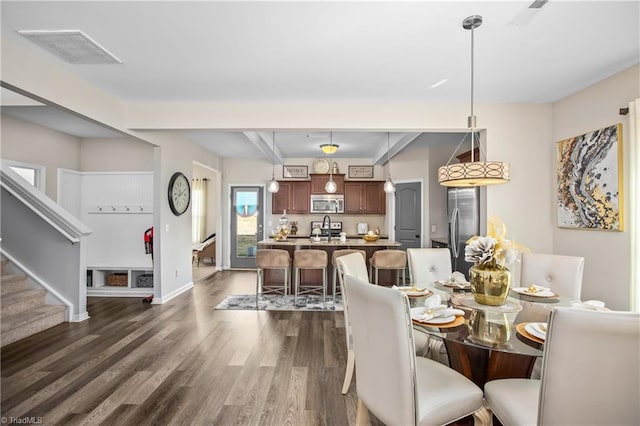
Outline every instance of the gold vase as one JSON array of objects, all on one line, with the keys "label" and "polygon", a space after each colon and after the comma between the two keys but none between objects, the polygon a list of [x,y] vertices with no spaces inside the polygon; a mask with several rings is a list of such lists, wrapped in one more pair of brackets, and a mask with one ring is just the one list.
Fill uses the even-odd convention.
[{"label": "gold vase", "polygon": [[508,269],[493,262],[475,265],[470,268],[469,273],[469,280],[472,293],[476,302],[484,305],[499,306],[504,305],[511,285],[511,274]]},{"label": "gold vase", "polygon": [[474,310],[471,314],[467,327],[470,335],[475,339],[483,343],[494,345],[504,344],[509,341],[511,334],[510,325],[506,313],[480,310]]}]

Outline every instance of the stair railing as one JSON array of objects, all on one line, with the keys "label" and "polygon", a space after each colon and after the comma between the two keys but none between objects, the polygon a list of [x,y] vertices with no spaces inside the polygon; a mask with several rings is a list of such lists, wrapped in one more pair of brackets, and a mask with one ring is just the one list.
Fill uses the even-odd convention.
[{"label": "stair railing", "polygon": [[3,164],[0,168],[0,185],[58,231],[73,243],[79,242],[81,237],[90,235],[92,231],[85,225],[67,211],[29,183],[9,167]]}]

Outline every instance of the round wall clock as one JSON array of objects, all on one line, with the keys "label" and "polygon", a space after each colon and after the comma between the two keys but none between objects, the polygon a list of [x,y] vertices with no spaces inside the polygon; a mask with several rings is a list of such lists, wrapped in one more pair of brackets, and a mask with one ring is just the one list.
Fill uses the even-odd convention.
[{"label": "round wall clock", "polygon": [[172,175],[168,185],[168,198],[171,211],[177,216],[182,215],[189,208],[191,194],[189,182],[186,176],[182,172],[177,172]]},{"label": "round wall clock", "polygon": [[324,158],[319,158],[321,159],[316,159],[313,164],[313,169],[314,173],[319,174],[325,174],[329,173],[330,166],[328,160]]}]

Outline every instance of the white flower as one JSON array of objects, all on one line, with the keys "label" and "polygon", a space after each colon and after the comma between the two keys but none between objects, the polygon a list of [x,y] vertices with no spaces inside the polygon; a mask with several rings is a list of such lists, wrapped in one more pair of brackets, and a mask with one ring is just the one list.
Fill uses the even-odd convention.
[{"label": "white flower", "polygon": [[465,259],[467,262],[471,262],[475,264],[479,264],[489,262],[493,259],[496,243],[497,241],[493,238],[489,236],[482,236],[476,238],[472,241],[469,242],[465,248]]}]

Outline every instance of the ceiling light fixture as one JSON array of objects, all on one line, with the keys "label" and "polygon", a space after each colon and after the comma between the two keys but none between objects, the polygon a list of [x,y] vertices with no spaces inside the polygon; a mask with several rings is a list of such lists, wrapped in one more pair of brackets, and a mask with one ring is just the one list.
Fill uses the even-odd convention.
[{"label": "ceiling light fixture", "polygon": [[[466,134],[445,166],[438,168],[438,180],[441,185],[449,187],[466,187],[483,186],[507,183],[510,179],[510,167],[508,163],[496,161],[475,161],[474,154],[475,147],[474,142],[476,135],[476,120],[473,109],[474,69],[474,29],[478,27],[482,24],[482,17],[478,15],[473,15],[463,20],[463,28],[467,30],[471,30],[471,114],[468,118],[469,133],[471,137],[471,161],[462,163],[449,164],[460,146],[466,138]],[[482,148],[478,141],[478,145]]]},{"label": "ceiling light fixture", "polygon": [[275,149],[275,132],[273,132],[272,139],[272,177],[271,181],[268,182],[267,188],[268,192],[273,193],[277,193],[279,190],[279,184],[277,180],[275,180],[275,156],[276,158]]},{"label": "ceiling light fixture", "polygon": [[320,147],[323,153],[328,154],[328,155],[333,154],[336,152],[337,152],[339,145],[327,144],[321,144]]},{"label": "ceiling light fixture", "polygon": [[[324,188],[327,193],[335,193],[337,190],[337,186],[336,182],[332,178],[332,171],[333,167],[330,167],[330,174],[329,179],[325,184]],[[332,132],[330,132],[330,144],[321,145],[322,151],[328,154],[336,152],[338,145],[333,145],[332,136]],[[328,147],[327,151],[322,147]]]},{"label": "ceiling light fixture", "polygon": [[388,172],[388,176],[386,181],[384,184],[384,191],[387,193],[391,193],[395,192],[395,185],[392,180],[391,176],[390,163],[390,156],[389,152],[390,148],[389,140],[390,136],[389,137],[389,132],[387,132],[387,156]]}]

